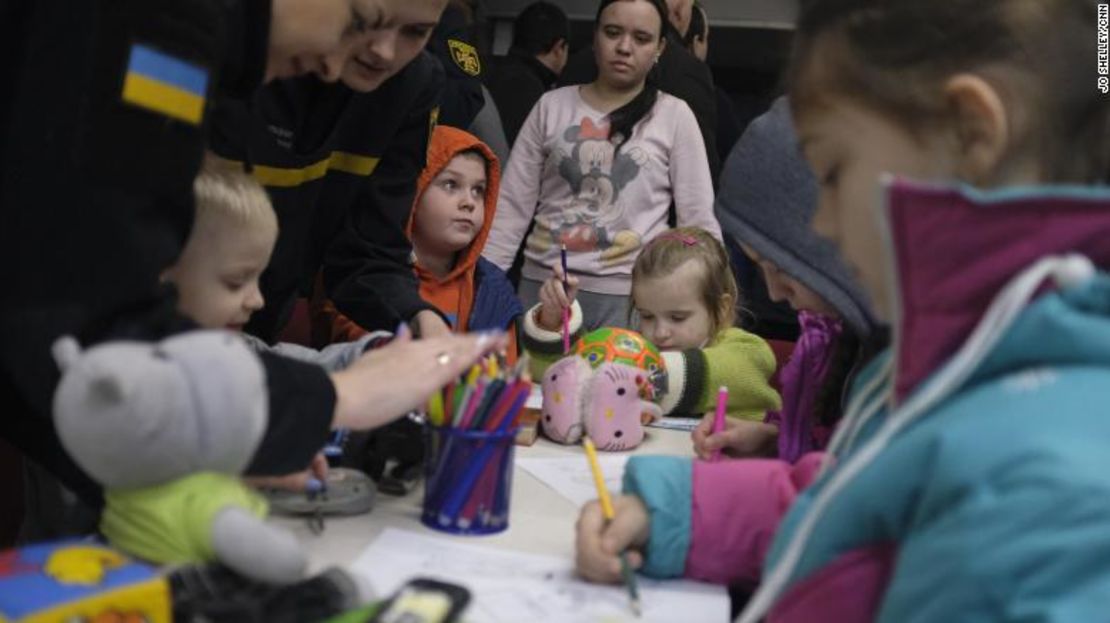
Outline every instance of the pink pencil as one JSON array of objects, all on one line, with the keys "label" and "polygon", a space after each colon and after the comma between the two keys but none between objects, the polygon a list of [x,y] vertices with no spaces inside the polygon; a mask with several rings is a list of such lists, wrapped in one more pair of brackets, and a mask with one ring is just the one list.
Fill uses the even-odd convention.
[{"label": "pink pencil", "polygon": [[[563,340],[564,354],[570,353],[570,333],[569,329],[570,315],[570,307],[564,307],[562,311],[562,336]],[[561,257],[561,265],[563,273],[563,278],[564,292],[569,294],[569,286],[567,277],[568,273],[567,262],[567,251],[565,243],[560,248]]]},{"label": "pink pencil", "polygon": [[[720,386],[718,394],[713,429],[713,435],[725,431],[725,413],[728,397],[728,388],[725,386]],[[719,461],[721,457],[721,449],[713,450],[712,461]]]}]

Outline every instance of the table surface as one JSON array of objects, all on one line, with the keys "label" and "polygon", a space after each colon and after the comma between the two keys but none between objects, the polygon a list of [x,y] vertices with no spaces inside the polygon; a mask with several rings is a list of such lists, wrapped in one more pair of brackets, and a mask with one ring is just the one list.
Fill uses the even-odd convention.
[{"label": "table surface", "polygon": [[[514,468],[509,528],[498,534],[483,536],[456,536],[430,529],[419,522],[423,492],[420,487],[402,498],[379,494],[371,513],[352,517],[328,517],[322,534],[313,534],[304,518],[271,517],[269,521],[293,531],[309,553],[310,571],[314,573],[330,566],[348,566],[385,528],[390,527],[505,549],[570,558],[574,552],[574,528],[579,510],[577,506],[518,466]],[[649,428],[644,441],[632,454],[655,454],[693,456],[689,432]],[[516,457],[548,457],[579,456],[585,461],[584,452],[580,446],[563,446],[541,438],[532,446],[516,446]]]}]

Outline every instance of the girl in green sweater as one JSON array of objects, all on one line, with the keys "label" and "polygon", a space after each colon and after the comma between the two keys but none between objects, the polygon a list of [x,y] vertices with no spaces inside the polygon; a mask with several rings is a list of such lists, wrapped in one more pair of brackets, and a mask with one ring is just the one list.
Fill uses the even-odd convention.
[{"label": "girl in green sweater", "polygon": [[[700,417],[715,408],[718,387],[729,387],[727,413],[752,429],[750,454],[775,453],[777,428],[763,423],[764,412],[780,408],[780,397],[767,381],[776,369],[775,357],[764,339],[733,326],[739,297],[725,248],[710,233],[698,228],[677,228],[658,235],[643,250],[633,266],[631,304],[639,331],[662,351],[668,375],[667,390],[660,402],[664,416]],[[572,274],[565,277],[557,264],[551,277],[542,284],[539,295],[540,302],[525,314],[523,344],[533,361],[533,378],[541,378],[543,370],[562,355],[562,310],[570,307],[570,331],[574,340],[582,330],[582,311],[575,299],[578,281]]]}]

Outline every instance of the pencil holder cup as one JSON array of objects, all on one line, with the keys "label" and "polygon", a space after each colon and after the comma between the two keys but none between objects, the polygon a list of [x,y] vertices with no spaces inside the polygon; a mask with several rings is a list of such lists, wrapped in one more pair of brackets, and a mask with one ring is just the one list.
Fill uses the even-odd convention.
[{"label": "pencil holder cup", "polygon": [[430,528],[455,534],[489,534],[504,531],[508,525],[516,428],[493,432],[449,427],[427,427],[425,431],[425,488],[421,522]]}]

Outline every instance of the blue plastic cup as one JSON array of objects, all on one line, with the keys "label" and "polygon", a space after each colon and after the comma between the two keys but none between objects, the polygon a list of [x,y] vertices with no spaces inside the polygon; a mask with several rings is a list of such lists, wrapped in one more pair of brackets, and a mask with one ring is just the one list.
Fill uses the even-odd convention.
[{"label": "blue plastic cup", "polygon": [[425,431],[425,484],[422,523],[434,529],[456,534],[489,534],[504,531],[508,525],[516,429],[494,432],[459,429],[451,427],[427,427]]}]

